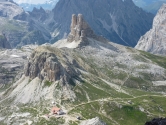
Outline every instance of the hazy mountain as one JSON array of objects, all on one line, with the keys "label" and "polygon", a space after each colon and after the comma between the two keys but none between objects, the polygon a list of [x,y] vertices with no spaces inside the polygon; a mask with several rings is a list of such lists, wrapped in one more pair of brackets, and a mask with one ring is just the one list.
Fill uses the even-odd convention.
[{"label": "hazy mountain", "polygon": [[166,29],[166,4],[164,4],[158,12],[154,19],[153,24],[153,28],[149,31],[143,36],[140,39],[138,43],[135,48],[153,53],[154,54],[159,54],[166,55],[166,42],[165,44],[166,38],[166,33],[165,35]]},{"label": "hazy mountain", "polygon": [[48,0],[50,1],[46,1],[45,3],[38,4],[24,3],[20,3],[19,6],[20,6],[26,11],[32,11],[34,7],[40,9],[40,7],[44,8],[46,10],[52,10],[55,6],[59,0]]},{"label": "hazy mountain", "polygon": [[85,17],[85,18],[91,26],[95,33],[99,35],[101,35],[114,42],[117,43],[134,47],[137,43],[137,42],[141,35],[143,35],[146,31],[150,29],[152,24],[153,15],[144,11],[133,4],[132,0],[124,0],[126,1],[118,0],[94,0],[89,1],[87,0],[69,0],[71,1],[65,0],[60,0],[52,11],[54,20],[56,20],[49,23],[50,28],[53,28],[52,31],[56,30],[56,32],[58,28],[58,32],[60,37],[58,38],[62,38],[66,36],[69,32],[70,22],[70,18],[72,14],[76,14],[81,13],[86,16]]},{"label": "hazy mountain", "polygon": [[162,5],[164,3],[166,3],[166,0],[133,0],[136,5],[142,8],[148,12],[150,12],[154,14],[156,14],[159,9]]},{"label": "hazy mountain", "polygon": [[[11,45],[11,47],[15,47],[22,46],[24,45],[33,43],[42,44],[46,42],[48,42],[51,37],[50,32],[45,29],[44,25],[39,22],[39,20],[41,20],[44,18],[46,18],[47,12],[41,8],[39,10],[34,8],[33,13],[32,15],[32,12],[26,12],[14,2],[7,1],[1,1],[0,4],[0,22],[1,20],[0,27],[0,32],[4,34],[10,43]],[[40,10],[42,14],[38,14]]]}]

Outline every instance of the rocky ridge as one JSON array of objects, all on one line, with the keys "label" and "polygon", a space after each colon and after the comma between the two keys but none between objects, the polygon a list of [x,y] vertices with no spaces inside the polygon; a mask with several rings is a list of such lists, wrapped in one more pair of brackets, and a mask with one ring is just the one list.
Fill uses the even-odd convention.
[{"label": "rocky ridge", "polygon": [[154,54],[166,55],[166,42],[165,44],[166,38],[166,33],[165,35],[166,29],[166,4],[163,4],[163,5],[160,9],[155,17],[153,22],[153,26],[151,30],[147,32],[144,36],[142,36],[138,42],[138,43],[135,48],[141,50],[153,53]]}]

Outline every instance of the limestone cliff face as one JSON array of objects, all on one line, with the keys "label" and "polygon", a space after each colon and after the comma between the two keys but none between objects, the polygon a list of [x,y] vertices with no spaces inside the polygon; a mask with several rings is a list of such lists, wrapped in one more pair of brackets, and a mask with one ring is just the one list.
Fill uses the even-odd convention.
[{"label": "limestone cliff face", "polygon": [[32,60],[29,61],[25,69],[25,75],[28,76],[33,79],[33,78],[38,77],[41,79],[45,79],[50,81],[54,81],[59,80],[60,76],[60,66],[61,68],[60,64],[57,59],[55,55],[44,53],[41,54],[41,55],[37,57],[33,54],[31,56]]},{"label": "limestone cliff face", "polygon": [[11,49],[11,45],[10,44],[7,40],[6,36],[4,35],[0,35],[0,48],[4,48]]},{"label": "limestone cliff face", "polygon": [[157,54],[166,55],[166,4],[164,4],[160,9],[157,14],[155,18],[154,19],[153,24],[153,28],[149,31],[143,36],[140,39],[138,43],[135,48],[141,50],[142,50],[153,53],[153,54]]},{"label": "limestone cliff face", "polygon": [[24,70],[25,76],[29,76],[32,80],[33,79],[37,77],[42,80],[52,81],[56,81],[60,80],[63,83],[70,81],[71,77],[75,77],[73,76],[78,75],[80,74],[74,70],[76,69],[70,67],[70,62],[65,62],[67,63],[63,64],[62,61],[64,59],[62,56],[59,60],[58,56],[52,53],[48,52],[40,52],[39,50],[33,53],[32,54]]}]

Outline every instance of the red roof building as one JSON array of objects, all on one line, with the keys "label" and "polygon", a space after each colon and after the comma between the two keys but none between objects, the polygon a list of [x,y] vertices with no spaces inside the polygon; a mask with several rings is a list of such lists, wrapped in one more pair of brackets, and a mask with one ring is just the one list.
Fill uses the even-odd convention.
[{"label": "red roof building", "polygon": [[57,114],[61,109],[57,107],[53,107],[51,110],[51,111],[53,114]]}]

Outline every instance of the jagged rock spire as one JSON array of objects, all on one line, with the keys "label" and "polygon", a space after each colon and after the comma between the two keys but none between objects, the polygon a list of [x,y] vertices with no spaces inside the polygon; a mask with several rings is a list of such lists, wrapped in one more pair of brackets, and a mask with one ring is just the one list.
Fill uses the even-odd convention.
[{"label": "jagged rock spire", "polygon": [[78,14],[78,15],[77,17],[74,13],[72,16],[71,25],[71,31],[69,35],[67,41],[69,42],[82,40],[81,41],[87,40],[85,39],[88,37],[94,38],[95,36],[93,31],[89,26],[87,22],[83,19],[83,15],[82,14]]}]

